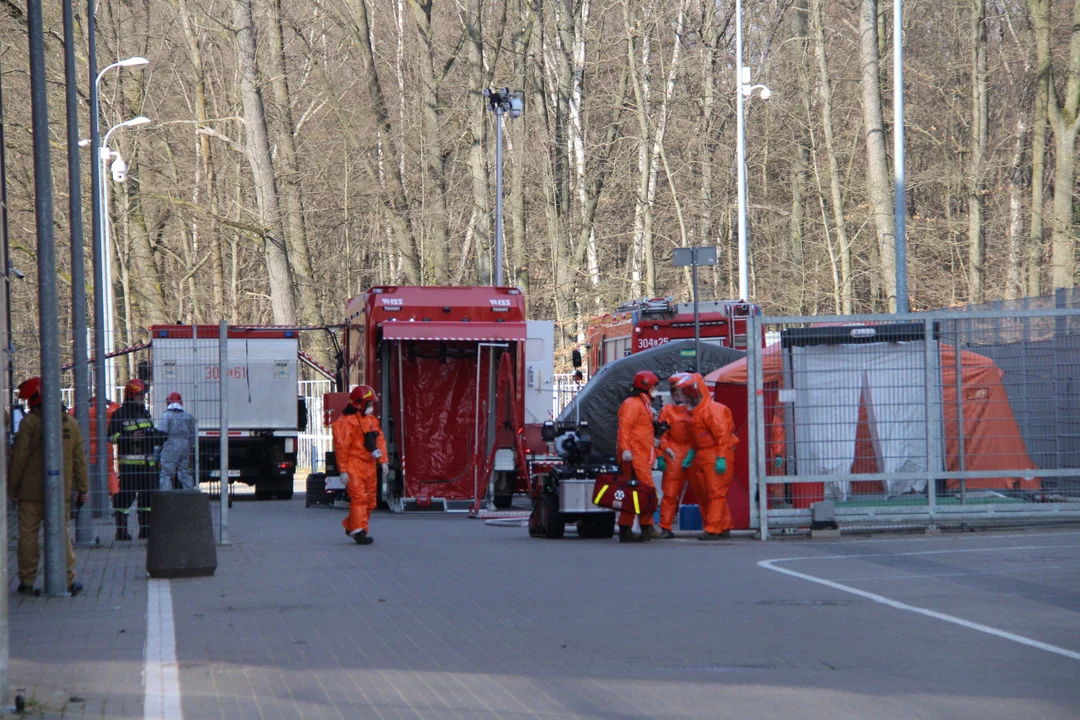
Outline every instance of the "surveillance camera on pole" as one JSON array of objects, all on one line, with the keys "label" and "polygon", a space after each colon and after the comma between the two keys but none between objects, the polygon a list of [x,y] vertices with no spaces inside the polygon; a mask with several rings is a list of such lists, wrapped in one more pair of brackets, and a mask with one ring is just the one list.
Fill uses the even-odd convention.
[{"label": "surveillance camera on pole", "polygon": [[114,160],[110,166],[110,170],[112,177],[115,182],[122,183],[126,181],[128,167],[120,155],[116,154]]},{"label": "surveillance camera on pole", "polygon": [[501,115],[508,114],[512,120],[520,117],[524,109],[522,92],[503,87],[499,89],[484,89],[483,94],[486,100],[488,109],[496,114],[496,246],[495,269],[493,275],[493,285],[502,286],[503,244],[503,224],[502,135]]}]

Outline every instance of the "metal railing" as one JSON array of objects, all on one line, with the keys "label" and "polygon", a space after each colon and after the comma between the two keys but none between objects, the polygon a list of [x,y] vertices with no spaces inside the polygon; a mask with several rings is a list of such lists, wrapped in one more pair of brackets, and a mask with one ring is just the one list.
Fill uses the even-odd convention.
[{"label": "metal railing", "polygon": [[750,350],[743,372],[747,382],[750,482],[755,524],[766,538],[770,528],[808,525],[813,503],[831,500],[840,526],[920,523],[927,525],[1080,517],[1080,308],[1028,310],[948,311],[906,315],[752,318],[754,332],[779,331],[779,342]]}]

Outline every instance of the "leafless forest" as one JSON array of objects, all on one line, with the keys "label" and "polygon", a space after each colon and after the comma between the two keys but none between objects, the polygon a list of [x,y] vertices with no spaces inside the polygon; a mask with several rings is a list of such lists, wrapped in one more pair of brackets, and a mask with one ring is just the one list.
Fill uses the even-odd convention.
[{"label": "leafless forest", "polygon": [[[374,283],[489,283],[494,255],[494,116],[484,108],[482,88],[507,86],[525,91],[525,116],[505,123],[505,278],[527,291],[532,317],[556,319],[571,336],[583,319],[632,297],[688,294],[689,276],[670,264],[673,247],[715,244],[722,262],[705,276],[706,297],[736,296],[735,31],[734,0],[106,0],[98,4],[98,67],[137,54],[151,65],[108,72],[101,84],[102,132],[124,119],[146,114],[154,124],[116,132],[112,144],[130,164],[128,181],[109,185],[119,342],[139,340],[146,324],[176,321],[310,323],[339,322],[346,299]],[[908,0],[904,6],[909,282],[913,309],[1039,294],[1077,281],[1076,142],[1080,121],[1080,0]],[[748,0],[744,16],[745,63],[773,97],[746,101],[751,294],[770,313],[884,312],[894,303],[892,164],[892,5],[884,0]],[[12,261],[28,278],[13,285],[15,331],[36,328],[32,154],[25,10],[18,0],[0,0],[0,22]],[[70,286],[61,2],[45,3],[61,313],[68,316]],[[81,136],[88,137],[85,7],[76,8]],[[84,150],[82,169],[89,276],[89,158]]]}]

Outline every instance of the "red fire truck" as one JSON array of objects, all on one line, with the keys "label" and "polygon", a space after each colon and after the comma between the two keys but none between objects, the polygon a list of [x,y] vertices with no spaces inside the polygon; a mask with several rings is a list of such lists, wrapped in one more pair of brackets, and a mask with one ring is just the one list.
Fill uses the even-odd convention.
[{"label": "red fire truck", "polygon": [[[347,390],[360,383],[372,386],[379,396],[378,412],[387,443],[391,473],[379,492],[381,501],[397,512],[408,508],[477,511],[483,506],[509,507],[513,494],[527,490],[524,424],[527,326],[524,299],[519,289],[502,287],[416,287],[390,286],[373,288],[349,301],[346,312],[340,393],[326,398],[328,425],[345,403]],[[537,375],[530,366],[529,377]]]},{"label": "red fire truck", "polygon": [[[589,373],[593,374],[607,362],[677,340],[694,339],[694,303],[675,303],[672,297],[640,300],[620,305],[614,312],[593,318],[587,326],[586,343]],[[702,341],[737,349],[747,349],[746,319],[750,314],[761,315],[760,306],[741,301],[707,301],[698,303],[700,334]]]}]

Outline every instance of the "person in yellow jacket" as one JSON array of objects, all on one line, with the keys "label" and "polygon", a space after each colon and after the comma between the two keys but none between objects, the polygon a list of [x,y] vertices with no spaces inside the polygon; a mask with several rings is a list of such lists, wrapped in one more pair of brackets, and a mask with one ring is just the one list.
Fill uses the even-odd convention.
[{"label": "person in yellow jacket", "polygon": [[351,390],[349,403],[332,427],[335,456],[339,470],[342,474],[350,500],[349,514],[342,522],[346,532],[358,545],[369,545],[374,542],[368,533],[370,517],[377,500],[377,485],[380,473],[387,471],[387,450],[379,422],[373,413],[377,397],[372,387],[361,385]]},{"label": "person in yellow jacket", "polygon": [[[42,592],[34,586],[40,557],[39,530],[44,519],[44,501],[45,497],[41,379],[34,376],[19,387],[19,397],[27,402],[30,411],[22,420],[14,440],[10,465],[8,495],[17,504],[18,518],[18,534],[17,557],[19,581],[17,592],[24,595],[39,596]],[[64,512],[63,532],[67,564],[67,590],[72,595],[78,595],[84,587],[75,580],[75,558],[71,544],[68,521],[72,491],[78,494],[78,503],[85,502],[88,491],[88,471],[82,436],[77,421],[65,412],[61,412],[61,428],[63,444]]]}]

